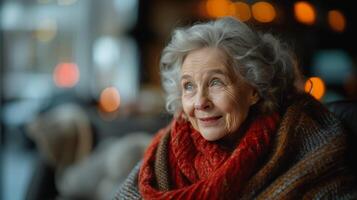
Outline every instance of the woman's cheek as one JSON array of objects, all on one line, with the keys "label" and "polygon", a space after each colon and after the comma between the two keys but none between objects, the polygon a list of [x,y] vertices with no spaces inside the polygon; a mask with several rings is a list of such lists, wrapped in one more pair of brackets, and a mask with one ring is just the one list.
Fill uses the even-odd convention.
[{"label": "woman's cheek", "polygon": [[195,118],[189,117],[189,120],[192,126],[195,130],[200,131],[198,126],[197,119]]},{"label": "woman's cheek", "polygon": [[194,115],[193,103],[192,99],[186,96],[183,96],[182,99],[182,104],[184,113],[188,116],[189,116],[193,117]]},{"label": "woman's cheek", "polygon": [[193,99],[187,96],[182,96],[182,100],[181,98],[184,113],[191,124],[195,130],[199,131],[199,128],[197,123],[197,119],[195,118],[194,109],[194,104]]},{"label": "woman's cheek", "polygon": [[228,133],[232,133],[236,131],[240,127],[240,123],[239,123],[240,121],[238,117],[237,116],[237,115],[232,114],[228,113],[225,118],[226,125],[226,129]]}]

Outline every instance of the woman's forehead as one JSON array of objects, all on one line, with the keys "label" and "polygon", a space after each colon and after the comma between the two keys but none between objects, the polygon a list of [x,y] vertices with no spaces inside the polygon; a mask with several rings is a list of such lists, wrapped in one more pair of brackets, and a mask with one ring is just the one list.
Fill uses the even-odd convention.
[{"label": "woman's forehead", "polygon": [[222,67],[217,67],[215,68],[205,68],[201,70],[197,71],[198,70],[191,70],[181,71],[181,79],[188,79],[192,77],[193,76],[198,76],[202,78],[203,77],[209,77],[215,75],[219,75],[229,77],[229,74],[227,70],[226,69],[222,69]]},{"label": "woman's forehead", "polygon": [[224,71],[228,71],[227,65],[228,67],[227,57],[224,52],[219,49],[215,48],[204,48],[202,49],[194,50],[188,54],[183,62],[181,69],[181,72],[204,72],[211,71],[215,72]]}]

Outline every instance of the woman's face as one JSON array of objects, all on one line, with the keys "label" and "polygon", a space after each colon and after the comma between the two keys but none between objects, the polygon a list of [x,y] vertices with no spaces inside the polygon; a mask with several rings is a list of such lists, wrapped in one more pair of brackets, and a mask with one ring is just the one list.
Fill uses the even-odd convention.
[{"label": "woman's face", "polygon": [[238,130],[246,118],[248,114],[250,106],[257,102],[259,98],[256,92],[241,76],[234,73],[229,66],[227,57],[225,53],[219,49],[215,48],[203,48],[191,52],[186,56],[181,69],[181,73],[182,103],[184,112],[195,129],[200,132],[203,137],[209,141],[213,141],[218,140]]}]

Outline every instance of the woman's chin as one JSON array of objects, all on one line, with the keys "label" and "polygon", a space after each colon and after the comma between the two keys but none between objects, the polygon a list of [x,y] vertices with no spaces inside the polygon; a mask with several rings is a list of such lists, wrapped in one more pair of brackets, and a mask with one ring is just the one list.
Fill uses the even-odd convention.
[{"label": "woman's chin", "polygon": [[201,129],[200,130],[201,135],[205,140],[210,141],[214,141],[218,140],[222,138],[226,135],[226,130],[220,130],[216,127],[211,127],[207,128],[208,127]]}]

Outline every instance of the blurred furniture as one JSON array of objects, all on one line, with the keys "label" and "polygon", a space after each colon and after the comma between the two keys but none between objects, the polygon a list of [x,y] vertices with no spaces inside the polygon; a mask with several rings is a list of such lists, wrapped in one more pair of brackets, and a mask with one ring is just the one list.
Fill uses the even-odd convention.
[{"label": "blurred furniture", "polygon": [[[76,148],[67,148],[69,146],[80,146],[79,139],[73,138],[80,129],[75,129],[72,122],[80,120],[74,120],[73,117],[78,116],[79,108],[77,108],[77,114],[72,114],[76,109],[67,106],[66,110],[71,112],[64,112],[64,110],[58,110],[58,105],[41,114],[40,120],[34,120],[36,134],[46,135],[51,134],[54,136],[42,136],[41,139],[48,138],[51,143],[46,142],[44,146],[51,145],[45,149],[50,152],[62,152],[61,154],[55,153],[49,154],[54,156],[49,156],[43,153],[43,149],[39,143],[36,144],[39,151],[38,158],[36,162],[35,170],[30,181],[27,191],[26,200],[49,199],[56,199],[60,192],[58,185],[59,178],[57,174],[59,161],[63,161],[63,153],[70,154],[71,149],[76,151]],[[100,145],[103,141],[108,143],[108,140],[117,141],[128,136],[139,132],[143,132],[153,134],[170,122],[171,116],[166,114],[146,115],[135,115],[118,117],[110,121],[105,121],[97,114],[97,110],[90,106],[84,106],[84,111],[90,124],[89,128],[92,135],[92,143],[91,156],[95,155],[96,159],[107,154],[102,152],[107,143]],[[83,178],[83,169],[91,170],[96,169],[102,169],[105,164],[103,158],[98,164],[93,165],[93,163],[97,163],[92,156],[92,160],[86,163],[92,163],[83,167],[83,163],[79,163],[74,170],[72,166],[69,174],[77,171],[82,173],[76,173],[77,176]],[[118,151],[131,157],[132,160],[128,159],[119,166],[124,165],[123,169],[132,163],[134,164],[141,158],[134,155],[135,151],[133,148],[139,149],[134,146],[130,148],[128,143],[126,147]],[[70,114],[73,115],[61,121],[58,115],[62,113],[63,116]],[[111,167],[119,162],[111,160]],[[73,175],[67,175],[65,179],[70,179]],[[76,141],[76,144],[70,143],[66,141]],[[52,161],[51,157],[56,157],[55,162]],[[95,181],[97,177],[93,176],[91,180]],[[57,144],[56,141],[65,144],[61,145]],[[70,129],[64,126],[73,127]],[[77,159],[70,159],[71,162]],[[117,173],[121,173],[119,168]],[[106,148],[109,150],[114,148]],[[66,185],[62,183],[62,187]],[[115,153],[117,156],[119,153]]]}]

